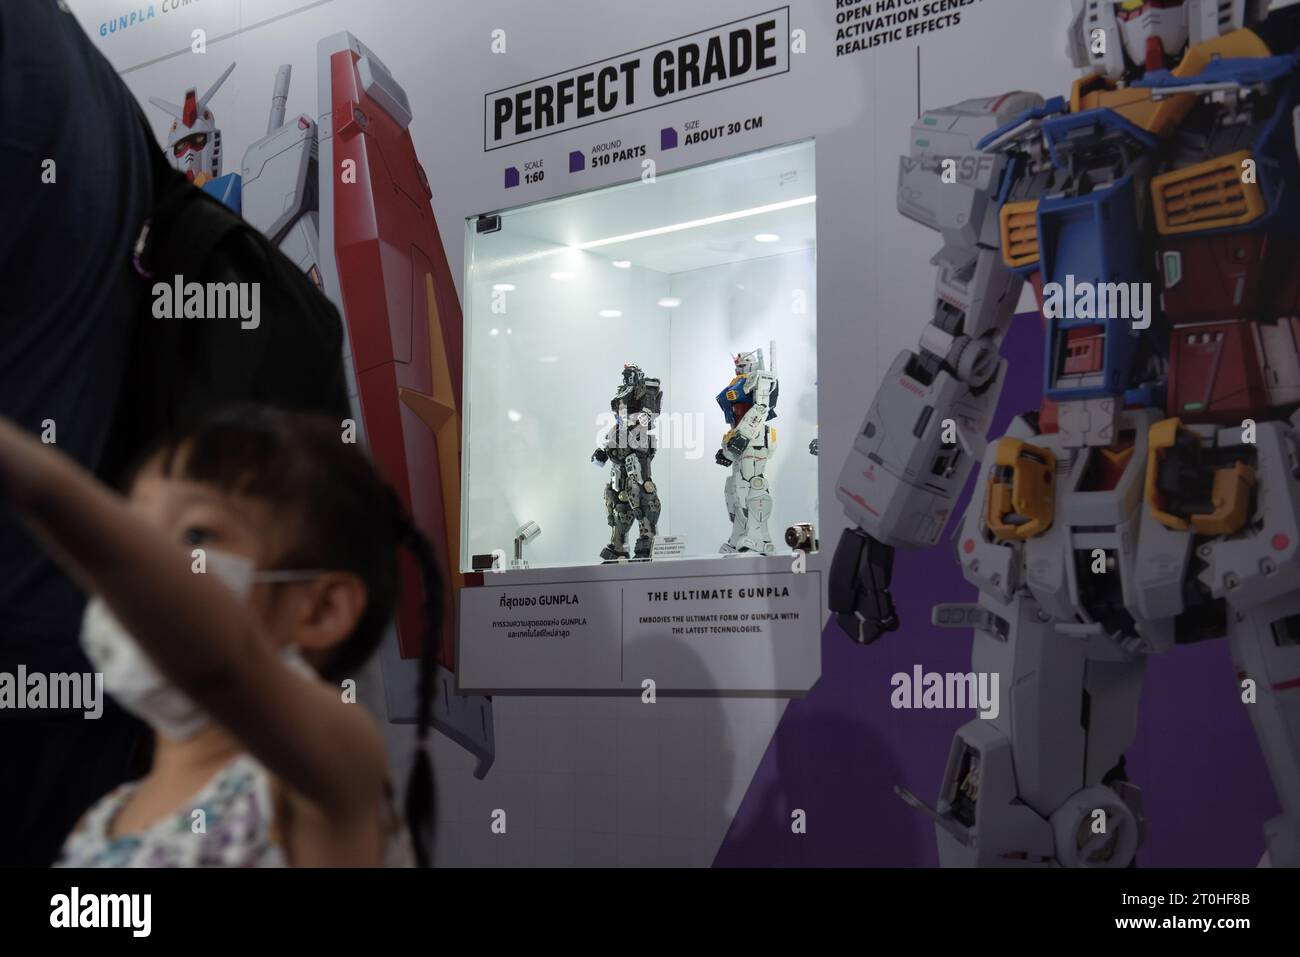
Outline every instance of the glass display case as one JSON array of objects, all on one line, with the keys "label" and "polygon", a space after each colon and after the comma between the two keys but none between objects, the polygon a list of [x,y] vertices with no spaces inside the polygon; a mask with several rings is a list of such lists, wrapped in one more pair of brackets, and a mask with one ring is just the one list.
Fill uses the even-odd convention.
[{"label": "glass display case", "polygon": [[[656,561],[714,556],[742,562],[747,555],[784,552],[787,527],[816,521],[817,471],[810,444],[816,437],[816,204],[814,143],[805,141],[466,221],[466,359],[461,568],[574,566],[641,558]],[[622,550],[614,539],[628,525]]]}]

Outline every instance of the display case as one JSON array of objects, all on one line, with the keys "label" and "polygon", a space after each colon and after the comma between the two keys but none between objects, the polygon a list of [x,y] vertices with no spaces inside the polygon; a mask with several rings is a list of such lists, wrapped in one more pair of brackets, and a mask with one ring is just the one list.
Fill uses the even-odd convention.
[{"label": "display case", "polygon": [[[633,182],[468,219],[466,230],[466,358],[461,569],[578,566],[640,559],[655,562],[714,556],[742,562],[749,555],[788,552],[786,529],[816,520],[816,434],[816,204],[814,143],[806,140],[659,176],[649,167]],[[639,439],[638,426],[647,426],[649,442]],[[615,541],[628,524],[622,550]]]}]

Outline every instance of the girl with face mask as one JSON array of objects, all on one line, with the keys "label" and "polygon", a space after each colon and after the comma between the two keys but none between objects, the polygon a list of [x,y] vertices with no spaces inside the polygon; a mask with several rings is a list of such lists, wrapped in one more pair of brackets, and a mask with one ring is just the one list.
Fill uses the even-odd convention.
[{"label": "girl with face mask", "polygon": [[[60,454],[0,418],[0,497],[92,596],[83,621],[81,644],[115,700],[155,728],[155,751],[150,774],[109,794],[85,815],[66,843],[58,863],[70,866],[371,866],[427,863],[433,792],[426,748],[441,610],[441,586],[429,546],[358,446],[342,442],[338,423],[257,408],[241,408],[160,443],[137,470],[123,499]],[[405,546],[421,570],[428,627],[421,665],[418,751],[405,804],[409,833],[394,805],[383,735],[370,715],[346,693],[388,629],[398,597],[398,548]]]}]

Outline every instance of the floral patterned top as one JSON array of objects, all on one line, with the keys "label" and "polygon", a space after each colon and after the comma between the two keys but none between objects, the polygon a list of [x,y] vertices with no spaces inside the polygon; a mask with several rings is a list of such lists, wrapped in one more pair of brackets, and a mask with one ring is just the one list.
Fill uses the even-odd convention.
[{"label": "floral patterned top", "polygon": [[[109,836],[112,823],[137,784],[122,784],[92,807],[65,843],[54,867],[289,867],[289,861],[275,822],[275,805],[269,773],[246,753],[229,762],[182,810],[137,833]],[[413,867],[414,856],[407,830],[392,812],[384,862],[385,867]]]}]

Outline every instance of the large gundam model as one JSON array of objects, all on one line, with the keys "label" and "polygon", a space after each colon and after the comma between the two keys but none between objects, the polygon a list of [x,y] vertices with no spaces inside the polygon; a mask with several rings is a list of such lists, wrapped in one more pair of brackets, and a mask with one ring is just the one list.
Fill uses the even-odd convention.
[{"label": "large gundam model", "polygon": [[[651,474],[651,464],[656,451],[656,443],[651,431],[662,407],[661,380],[649,377],[636,365],[624,365],[622,379],[610,404],[616,418],[605,438],[603,446],[595,450],[591,460],[598,465],[609,464],[609,478],[604,489],[604,500],[611,533],[610,543],[601,550],[600,558],[607,563],[630,559],[650,561],[661,509],[661,502]],[[627,539],[633,524],[639,525],[639,534],[630,556],[627,548]]]},{"label": "large gundam model", "polygon": [[[447,578],[445,635],[454,635],[455,590],[464,584],[459,570],[460,456],[460,409],[462,401],[462,327],[459,303],[431,205],[432,192],[408,131],[413,117],[406,93],[379,58],[348,32],[321,39],[317,46],[318,119],[302,114],[285,119],[292,68],[281,65],[275,78],[266,135],[247,148],[234,183],[215,193],[266,235],[324,290],[345,320],[345,366],[358,434],[431,542]],[[220,134],[207,104],[235,64],[201,98],[188,90],[182,106],[151,100],[175,118],[168,136],[168,157],[209,193],[220,178]],[[455,694],[454,641],[443,641],[435,696],[435,727],[478,757],[477,777],[485,775],[495,755],[490,699]],[[401,657],[417,658],[423,633],[419,568],[402,554],[402,601],[395,626]]]},{"label": "large gundam model", "polygon": [[[915,351],[901,353],[883,380],[836,487],[853,525],[841,538],[832,566],[829,601],[843,629],[864,644],[899,626],[889,588],[894,550],[935,545],[972,468],[979,484],[953,539],[966,579],[979,588],[978,604],[936,607],[935,624],[974,629],[973,669],[1001,675],[998,718],[973,720],[956,732],[933,816],[944,865],[1126,866],[1133,862],[1143,830],[1140,795],[1126,779],[1123,754],[1133,739],[1145,660],[1178,644],[1225,636],[1283,812],[1265,826],[1268,861],[1277,866],[1300,864],[1300,283],[1300,164],[1297,157],[1297,67],[1295,17],[1252,0],[1076,0],[1068,50],[1084,74],[1066,99],[1016,92],[927,112],[918,120],[900,170],[899,211],[942,234],[932,312]],[[1019,416],[1003,439],[984,441],[1007,369],[997,352],[1027,280],[1036,294],[1046,327],[1046,395],[1039,410]]]},{"label": "large gundam model", "polygon": [[773,442],[772,430],[767,423],[776,416],[778,381],[773,373],[764,368],[762,349],[734,356],[735,376],[716,397],[729,429],[723,436],[715,457],[717,464],[732,470],[724,486],[725,503],[732,525],[731,535],[719,551],[724,554],[750,553],[759,555],[772,554],[776,550],[767,526],[772,510],[772,498],[765,473]]}]

